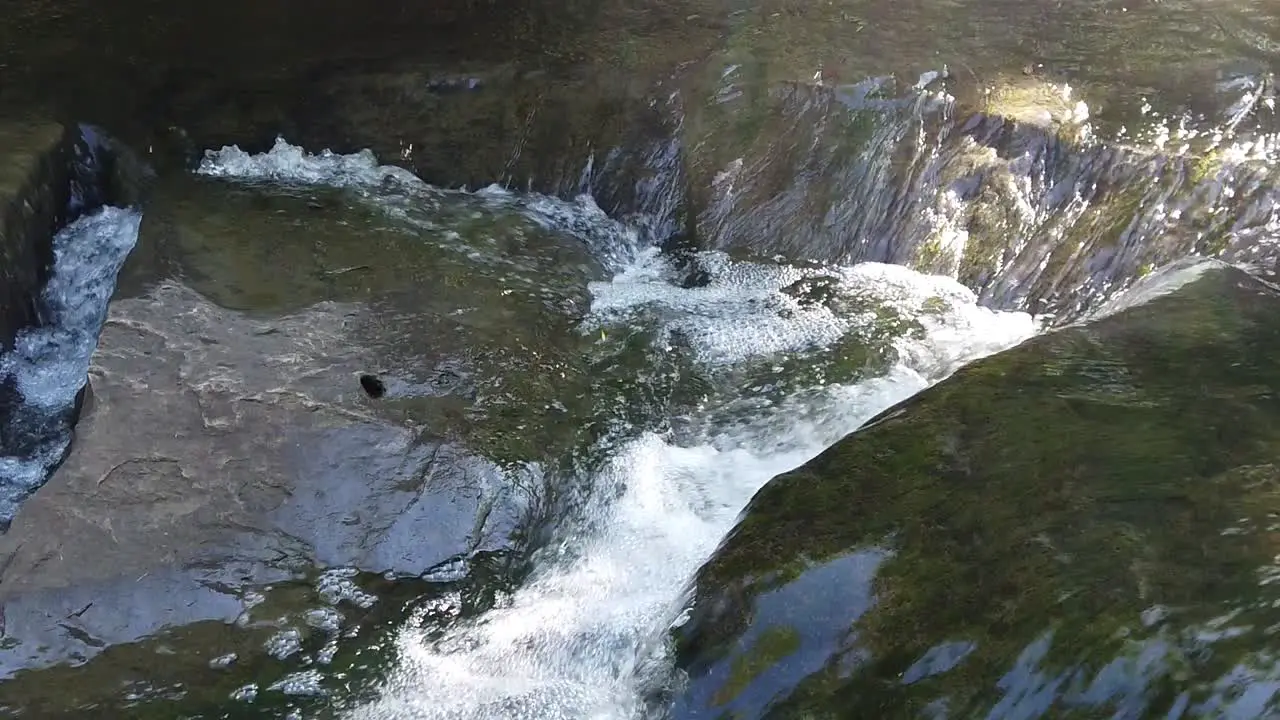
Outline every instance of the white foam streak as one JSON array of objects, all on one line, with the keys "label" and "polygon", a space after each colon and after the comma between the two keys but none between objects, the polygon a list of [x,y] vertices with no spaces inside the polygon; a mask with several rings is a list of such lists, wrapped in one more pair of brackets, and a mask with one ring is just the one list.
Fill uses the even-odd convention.
[{"label": "white foam streak", "polygon": [[[976,307],[970,294],[954,282],[888,266],[866,265],[842,270],[848,281],[876,288],[881,297],[946,297],[954,303],[927,323],[925,338],[914,341],[916,353],[886,376],[852,386],[834,386],[787,401],[761,414],[751,425],[772,428],[735,427],[682,446],[651,432],[634,439],[597,475],[591,530],[578,535],[572,552],[550,561],[502,607],[448,630],[443,639],[432,641],[423,631],[406,628],[398,638],[399,663],[375,701],[350,712],[352,720],[423,720],[509,718],[515,720],[612,719],[633,717],[640,709],[639,665],[664,652],[663,636],[679,613],[687,582],[732,526],[747,501],[770,478],[803,463],[883,409],[926,387],[930,377],[953,370],[957,364],[1023,340],[1036,329],[1027,315],[995,313]],[[838,335],[850,319],[794,307],[788,319],[766,308],[777,301],[778,289],[799,277],[803,271],[723,262],[710,286],[689,290],[667,283],[658,256],[646,256],[611,282],[595,285],[595,312],[607,317],[639,307],[661,306],[664,322],[698,336],[707,362],[729,362],[761,354],[781,352]]]},{"label": "white foam streak", "polygon": [[424,229],[438,229],[430,210],[439,210],[439,200],[447,196],[470,198],[497,208],[518,212],[539,225],[564,232],[581,240],[603,260],[615,267],[631,260],[640,244],[638,233],[607,216],[590,195],[582,195],[569,202],[535,193],[513,193],[497,185],[491,185],[472,192],[442,189],[429,184],[404,168],[380,164],[373,152],[367,149],[352,154],[339,154],[327,149],[313,155],[279,137],[268,152],[256,154],[247,153],[235,145],[206,151],[196,171],[199,175],[236,181],[299,186],[321,186],[353,190],[372,200],[373,204],[390,216]]},{"label": "white foam streak", "polygon": [[326,149],[313,155],[279,137],[269,152],[252,155],[235,146],[227,146],[215,151],[207,151],[196,171],[200,175],[251,181],[266,181],[289,184],[306,184],[351,187],[377,186],[391,179],[409,186],[426,186],[414,174],[399,167],[379,165],[376,156],[368,149],[353,154],[338,154]]}]

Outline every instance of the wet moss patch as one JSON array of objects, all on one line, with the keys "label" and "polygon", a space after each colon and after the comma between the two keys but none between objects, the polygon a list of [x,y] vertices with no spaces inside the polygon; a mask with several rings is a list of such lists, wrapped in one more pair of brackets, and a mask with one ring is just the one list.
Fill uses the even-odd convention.
[{"label": "wet moss patch", "polygon": [[[1280,296],[1237,270],[1215,270],[1174,293],[1094,323],[1045,335],[963,369],[946,381],[886,412],[800,469],[777,477],[758,493],[727,541],[699,573],[692,620],[675,633],[683,665],[691,673],[690,698],[735,694],[715,668],[751,666],[742,637],[787,630],[763,596],[794,597],[817,565],[877,546],[893,550],[874,575],[874,605],[868,608],[839,599],[857,596],[852,583],[812,612],[809,627],[833,622],[826,659],[800,680],[753,670],[756,696],[774,698],[766,717],[926,716],[942,705],[957,716],[981,715],[1034,691],[1054,713],[1163,712],[1182,701],[1205,707],[1230,700],[1222,685],[1234,665],[1245,669],[1244,688],[1272,677],[1267,629],[1277,624],[1272,506],[1277,480],[1273,460],[1280,443],[1280,365],[1273,363],[1280,332],[1270,318],[1280,307]],[[950,668],[907,684],[901,679],[931,651],[957,641],[974,647]],[[710,709],[686,704],[689,714]]]}]

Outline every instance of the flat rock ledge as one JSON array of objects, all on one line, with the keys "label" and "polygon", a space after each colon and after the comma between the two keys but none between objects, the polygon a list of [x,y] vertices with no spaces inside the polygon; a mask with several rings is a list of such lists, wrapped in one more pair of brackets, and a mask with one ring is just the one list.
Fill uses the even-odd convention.
[{"label": "flat rock ledge", "polygon": [[294,315],[260,321],[217,307],[184,286],[167,280],[140,297],[114,301],[90,370],[91,391],[67,461],[24,505],[0,542],[0,679],[24,669],[89,658],[110,645],[135,641],[169,627],[205,620],[233,620],[244,608],[244,590],[324,566],[409,575],[465,564],[477,552],[506,549],[535,489],[458,446],[438,440],[385,411],[363,392],[357,378],[369,359],[347,334],[365,311],[359,306],[325,302]]}]

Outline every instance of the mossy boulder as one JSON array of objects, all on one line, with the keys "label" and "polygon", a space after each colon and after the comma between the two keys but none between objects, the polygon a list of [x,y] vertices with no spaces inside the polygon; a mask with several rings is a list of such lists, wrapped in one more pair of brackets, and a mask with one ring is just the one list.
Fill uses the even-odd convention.
[{"label": "mossy boulder", "polygon": [[[947,380],[885,412],[804,466],[771,480],[755,497],[727,540],[697,576],[690,618],[674,632],[680,666],[687,675],[674,718],[1021,717],[1185,717],[1237,712],[1252,717],[1277,709],[1273,635],[1280,622],[1274,517],[1280,480],[1280,361],[1280,291],[1240,271],[1215,262],[1172,291],[1085,324],[1058,330],[966,367]],[[1159,272],[1147,282],[1168,282]]]}]

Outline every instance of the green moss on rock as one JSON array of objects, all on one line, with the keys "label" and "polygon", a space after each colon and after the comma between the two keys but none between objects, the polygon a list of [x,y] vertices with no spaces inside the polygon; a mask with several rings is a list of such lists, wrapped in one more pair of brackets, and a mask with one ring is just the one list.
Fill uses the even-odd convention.
[{"label": "green moss on rock", "polygon": [[[978,717],[1033,697],[1050,716],[1163,716],[1178,702],[1189,702],[1202,715],[1273,672],[1267,632],[1280,621],[1280,593],[1267,579],[1278,575],[1273,515],[1279,478],[1273,461],[1280,449],[1280,365],[1273,360],[1280,347],[1280,295],[1235,269],[1214,269],[1173,293],[1090,324],[1057,331],[975,364],[881,415],[801,468],[776,478],[760,491],[722,548],[699,573],[693,617],[676,633],[680,660],[692,680],[675,717],[918,717],[945,709],[950,717]],[[775,609],[813,596],[805,581],[819,567],[878,547],[890,553],[874,572],[874,602],[868,610],[852,600],[867,577],[840,575],[796,632],[818,639],[771,668],[753,668],[753,688],[729,687],[749,652],[742,641],[796,621]],[[937,658],[956,642],[973,650],[946,664]]]}]

